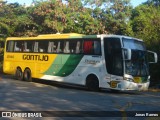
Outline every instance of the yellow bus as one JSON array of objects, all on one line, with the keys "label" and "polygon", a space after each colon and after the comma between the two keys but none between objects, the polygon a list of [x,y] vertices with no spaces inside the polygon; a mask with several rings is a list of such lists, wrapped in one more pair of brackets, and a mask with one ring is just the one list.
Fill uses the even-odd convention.
[{"label": "yellow bus", "polygon": [[36,37],[10,37],[6,39],[6,44],[5,44],[3,69],[4,73],[12,74],[15,75],[18,80],[32,81],[32,78],[36,78],[45,80],[49,80],[67,83],[74,84],[82,85],[86,86],[89,90],[97,90],[100,88],[107,88],[115,90],[147,90],[150,82],[149,68],[148,67],[147,53],[152,54],[154,59],[152,63],[157,63],[157,54],[153,52],[146,50],[145,46],[143,41],[135,38],[125,36],[117,35],[87,35],[72,33],[69,34],[52,34],[40,35]]}]

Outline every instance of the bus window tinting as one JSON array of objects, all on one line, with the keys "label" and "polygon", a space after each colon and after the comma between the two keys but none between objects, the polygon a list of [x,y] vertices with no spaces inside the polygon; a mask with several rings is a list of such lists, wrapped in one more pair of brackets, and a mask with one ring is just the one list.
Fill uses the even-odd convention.
[{"label": "bus window tinting", "polygon": [[106,67],[109,74],[118,75],[120,76],[123,75],[123,64],[122,55],[121,46],[120,39],[118,38],[105,38],[104,41],[104,49],[105,55]]},{"label": "bus window tinting", "polygon": [[78,39],[76,40],[72,40],[66,39],[68,40],[30,40],[24,41],[26,40],[16,41],[8,41],[7,44],[7,52],[20,52],[37,53],[46,53],[69,54],[81,54],[96,55],[100,55],[101,53],[101,49],[100,40],[82,40]]},{"label": "bus window tinting", "polygon": [[13,52],[14,50],[14,41],[7,41],[7,46],[6,51],[9,52]]}]

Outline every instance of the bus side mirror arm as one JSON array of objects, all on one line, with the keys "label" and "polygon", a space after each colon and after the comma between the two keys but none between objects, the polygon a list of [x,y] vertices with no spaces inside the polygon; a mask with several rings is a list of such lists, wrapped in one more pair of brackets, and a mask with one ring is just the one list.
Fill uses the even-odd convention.
[{"label": "bus side mirror arm", "polygon": [[149,62],[150,64],[155,63],[159,62],[158,61],[158,58],[157,53],[156,53],[152,51],[148,51],[146,52],[150,53],[154,55],[154,62]]}]

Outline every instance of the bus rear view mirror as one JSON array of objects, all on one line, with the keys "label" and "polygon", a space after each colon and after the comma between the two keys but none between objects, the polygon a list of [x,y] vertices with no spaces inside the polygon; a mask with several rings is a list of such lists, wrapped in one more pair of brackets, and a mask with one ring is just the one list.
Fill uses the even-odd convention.
[{"label": "bus rear view mirror", "polygon": [[123,48],[124,54],[124,59],[127,60],[131,60],[131,58],[132,54],[131,49],[125,48]]},{"label": "bus rear view mirror", "polygon": [[147,53],[148,61],[150,63],[157,63],[158,59],[157,53],[151,51],[147,51],[148,55]]}]

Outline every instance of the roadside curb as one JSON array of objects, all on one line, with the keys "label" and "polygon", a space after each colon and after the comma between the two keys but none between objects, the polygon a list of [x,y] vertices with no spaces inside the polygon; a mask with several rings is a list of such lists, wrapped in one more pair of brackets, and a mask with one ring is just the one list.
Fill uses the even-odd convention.
[{"label": "roadside curb", "polygon": [[149,87],[148,91],[153,92],[160,92],[160,84],[156,84],[156,85]]},{"label": "roadside curb", "polygon": [[156,88],[151,88],[147,90],[150,92],[160,92],[160,89]]}]

